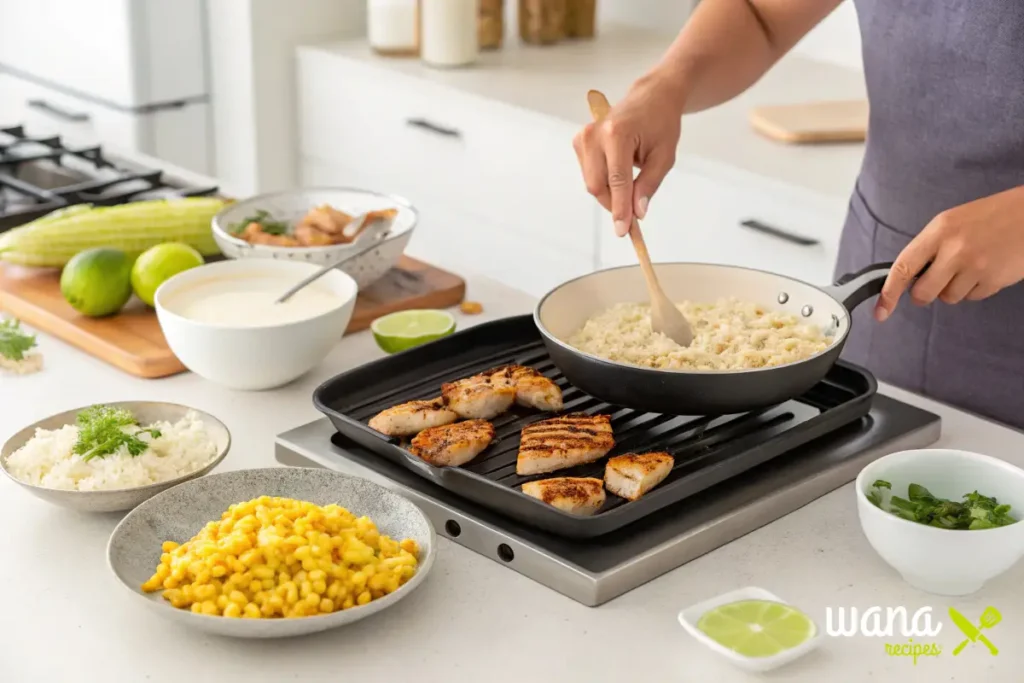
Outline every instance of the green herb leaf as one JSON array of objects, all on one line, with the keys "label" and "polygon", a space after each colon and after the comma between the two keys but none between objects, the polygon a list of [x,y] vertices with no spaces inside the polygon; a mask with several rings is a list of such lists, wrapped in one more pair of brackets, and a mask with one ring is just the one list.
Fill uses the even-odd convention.
[{"label": "green herb leaf", "polygon": [[869,501],[885,511],[904,519],[937,528],[959,530],[972,530],[987,529],[1010,525],[1018,522],[1009,514],[1012,506],[998,503],[997,499],[974,491],[963,496],[963,502],[952,501],[937,497],[922,485],[909,484],[907,498],[890,495],[886,503],[882,489],[892,489],[887,481],[877,480],[867,495]]},{"label": "green herb leaf", "polygon": [[280,235],[287,234],[290,226],[288,222],[276,220],[266,210],[258,210],[252,215],[230,225],[228,229],[231,233],[237,235],[241,234],[250,223],[258,223],[261,227],[263,232],[273,235]]},{"label": "green herb leaf", "polygon": [[73,448],[73,452],[81,456],[85,461],[116,453],[123,445],[131,456],[138,456],[145,452],[149,446],[147,442],[138,437],[142,434],[148,434],[153,438],[159,438],[160,432],[156,429],[141,429],[135,416],[125,409],[99,405],[87,408],[79,412],[75,419],[80,433],[77,441]]},{"label": "green herb leaf", "polygon": [[25,333],[20,326],[20,321],[12,318],[0,321],[0,355],[12,361],[20,361],[24,359],[25,354],[37,345],[36,336]]}]

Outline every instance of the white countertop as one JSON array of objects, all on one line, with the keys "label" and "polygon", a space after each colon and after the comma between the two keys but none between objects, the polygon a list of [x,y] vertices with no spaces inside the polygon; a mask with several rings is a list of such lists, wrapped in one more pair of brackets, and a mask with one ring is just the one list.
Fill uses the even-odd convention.
[{"label": "white countertop", "polygon": [[[4,520],[4,548],[0,555],[0,680],[21,683],[80,681],[178,683],[329,681],[448,683],[455,681],[588,683],[631,680],[707,682],[757,681],[702,648],[677,625],[676,613],[685,606],[746,584],[764,587],[806,610],[824,627],[825,606],[933,607],[939,613],[952,604],[974,620],[988,604],[998,607],[1004,618],[992,638],[1001,651],[997,658],[974,646],[955,658],[948,654],[959,640],[949,624],[938,638],[947,654],[917,661],[886,656],[881,639],[827,637],[820,650],[771,676],[794,683],[931,680],[997,683],[1019,681],[1024,654],[1010,645],[1024,636],[1023,564],[989,584],[977,597],[943,600],[911,589],[871,551],[860,531],[851,484],[769,525],[596,609],[583,606],[442,538],[433,574],[415,594],[381,615],[348,628],[279,643],[222,640],[184,630],[141,607],[115,582],[105,563],[106,541],[121,515],[84,515],[49,505],[4,478],[0,483],[0,519]],[[233,432],[233,448],[220,470],[275,466],[273,443],[277,434],[319,417],[311,402],[312,391],[323,379],[381,355],[367,333],[346,338],[320,367],[294,384],[272,392],[242,393],[218,388],[189,373],[162,380],[134,379],[52,338],[40,338],[47,369],[27,377],[0,376],[0,439],[32,422],[63,410],[103,401],[146,399],[181,402],[217,414]],[[885,392],[942,414],[945,423],[941,445],[983,451],[1024,466],[1024,435],[898,391]],[[531,298],[482,278],[469,279],[469,298],[484,302],[485,315],[460,319],[460,325],[531,310]]]},{"label": "white countertop", "polygon": [[[550,47],[528,46],[511,37],[500,51],[484,52],[475,66],[463,69],[435,69],[413,59],[380,57],[371,51],[363,39],[305,47],[447,87],[464,94],[485,98],[582,126],[589,120],[584,97],[585,88],[602,89],[613,102],[621,98],[633,81],[655,64],[671,41],[671,37],[641,29],[611,25],[592,41],[569,42]],[[786,145],[764,138],[752,130],[747,119],[749,110],[755,106],[864,98],[866,94],[863,73],[789,54],[745,94],[718,108],[686,117],[677,160],[681,166],[702,164],[754,174],[846,201],[863,158],[863,144],[817,145]]]}]

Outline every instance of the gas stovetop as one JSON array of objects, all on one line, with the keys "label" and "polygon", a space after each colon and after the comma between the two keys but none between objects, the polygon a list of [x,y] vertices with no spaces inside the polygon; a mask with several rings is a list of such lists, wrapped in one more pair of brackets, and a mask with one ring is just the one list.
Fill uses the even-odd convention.
[{"label": "gas stovetop", "polygon": [[109,158],[99,146],[77,147],[66,145],[59,136],[33,137],[20,126],[0,128],[0,232],[31,221],[54,210],[77,204],[111,205],[139,200],[216,194],[218,187],[192,187],[158,170],[141,167],[123,160]]},{"label": "gas stovetop", "polygon": [[890,452],[927,446],[940,438],[939,416],[878,394],[867,416],[617,531],[589,540],[573,540],[540,531],[459,497],[403,467],[365,449],[339,435],[326,417],[282,434],[276,438],[276,458],[283,464],[293,466],[320,466],[367,478],[399,491],[424,509],[441,535],[588,606],[600,605],[704,554],[726,544],[805,505],[852,480],[866,464]]}]

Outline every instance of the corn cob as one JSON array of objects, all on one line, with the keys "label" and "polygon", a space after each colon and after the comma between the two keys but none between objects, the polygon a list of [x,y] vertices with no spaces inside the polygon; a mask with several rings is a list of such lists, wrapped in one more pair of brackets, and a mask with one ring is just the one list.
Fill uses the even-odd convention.
[{"label": "corn cob", "polygon": [[76,254],[86,249],[104,247],[120,249],[134,258],[150,247],[167,242],[184,242],[194,247],[206,256],[220,253],[212,234],[211,219],[226,204],[220,198],[196,198],[141,201],[117,206],[68,211],[56,215],[52,213],[31,223],[0,234],[0,260],[25,266],[46,267],[62,267]]}]

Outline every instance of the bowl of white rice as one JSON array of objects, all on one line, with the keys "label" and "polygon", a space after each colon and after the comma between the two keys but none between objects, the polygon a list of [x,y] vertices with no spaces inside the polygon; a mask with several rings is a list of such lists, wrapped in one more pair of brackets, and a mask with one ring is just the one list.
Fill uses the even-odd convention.
[{"label": "bowl of white rice", "polygon": [[226,457],[231,440],[227,426],[208,413],[173,403],[134,401],[82,407],[57,414],[24,428],[7,440],[0,452],[0,469],[15,482],[41,499],[60,506],[90,512],[118,512],[132,509],[149,498],[175,485],[208,473]]}]

